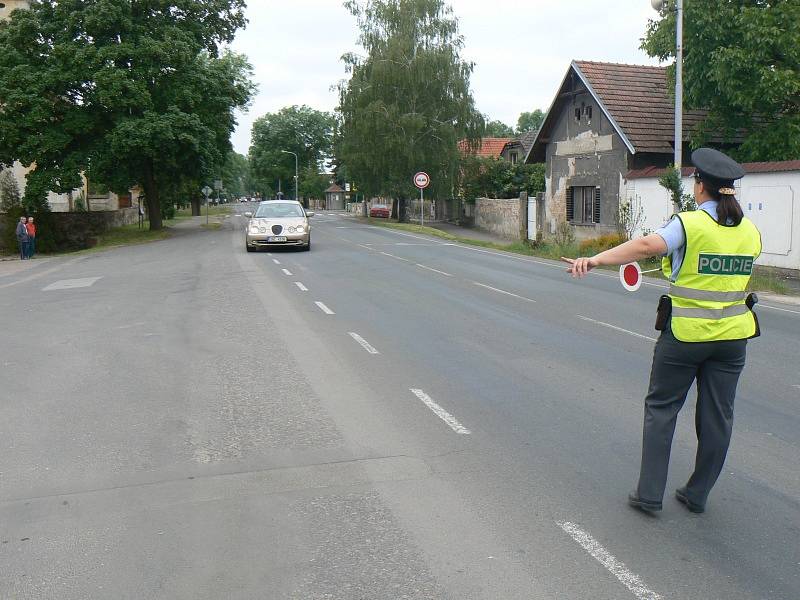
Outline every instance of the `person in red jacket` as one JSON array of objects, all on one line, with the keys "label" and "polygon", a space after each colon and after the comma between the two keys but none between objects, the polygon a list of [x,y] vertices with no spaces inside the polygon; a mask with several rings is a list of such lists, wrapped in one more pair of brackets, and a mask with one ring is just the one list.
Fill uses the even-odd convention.
[{"label": "person in red jacket", "polygon": [[27,258],[31,259],[34,255],[36,250],[36,226],[34,223],[34,217],[28,217],[26,227],[28,235],[27,254]]}]

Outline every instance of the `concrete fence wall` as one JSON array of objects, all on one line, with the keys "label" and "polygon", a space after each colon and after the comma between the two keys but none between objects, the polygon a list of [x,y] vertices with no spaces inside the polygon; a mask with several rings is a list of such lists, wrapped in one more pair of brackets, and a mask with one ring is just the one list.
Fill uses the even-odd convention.
[{"label": "concrete fence wall", "polygon": [[[128,208],[114,211],[94,212],[54,212],[49,214],[47,221],[40,221],[37,233],[37,239],[43,240],[47,238],[53,241],[55,249],[60,250],[82,249],[92,246],[94,239],[110,229],[138,222],[138,208]],[[0,212],[0,231],[5,231],[7,226],[7,216]],[[4,236],[0,236],[0,250],[6,252],[14,252],[16,248],[2,248]]]},{"label": "concrete fence wall", "polygon": [[520,240],[520,232],[524,230],[525,225],[523,221],[524,217],[520,208],[521,204],[519,198],[503,199],[478,198],[475,202],[475,226],[489,232],[509,240]]}]

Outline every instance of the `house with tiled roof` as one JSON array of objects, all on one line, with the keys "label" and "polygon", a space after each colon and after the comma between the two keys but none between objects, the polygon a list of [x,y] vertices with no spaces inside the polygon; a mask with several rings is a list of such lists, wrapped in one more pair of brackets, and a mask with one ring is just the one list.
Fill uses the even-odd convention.
[{"label": "house with tiled roof", "polygon": [[[546,162],[546,177],[544,234],[554,233],[559,222],[569,222],[579,239],[594,237],[615,231],[624,177],[632,170],[653,167],[665,167],[674,161],[674,106],[667,79],[666,68],[661,67],[580,61],[572,61],[543,123],[526,157],[528,163]],[[684,114],[684,149],[688,157],[690,135],[705,117],[705,112],[686,110]]]},{"label": "house with tiled roof", "polygon": [[494,158],[498,159],[503,158],[503,152],[509,142],[513,142],[513,138],[486,137],[481,139],[474,147],[470,147],[466,140],[459,141],[459,148],[464,155],[473,155],[484,158]]}]

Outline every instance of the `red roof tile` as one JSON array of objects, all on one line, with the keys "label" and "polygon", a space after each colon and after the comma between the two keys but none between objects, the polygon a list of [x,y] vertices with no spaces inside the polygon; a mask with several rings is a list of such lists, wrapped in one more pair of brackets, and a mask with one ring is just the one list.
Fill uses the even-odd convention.
[{"label": "red roof tile", "polygon": [[514,139],[512,138],[483,138],[480,143],[479,147],[470,153],[465,139],[459,142],[459,147],[464,154],[473,154],[480,157],[486,157],[499,158],[506,144]]},{"label": "red roof tile", "polygon": [[[599,98],[604,106],[637,152],[649,152],[668,153],[673,151],[674,133],[674,99],[668,85],[665,67],[582,61],[574,61],[573,66],[582,74]],[[707,111],[695,110],[683,110],[683,140],[688,140],[692,131],[704,120]]]},{"label": "red roof tile", "polygon": [[[747,163],[741,163],[746,173],[758,173],[781,172],[800,171],[800,160],[794,160],[790,161],[757,162]],[[659,177],[666,172],[666,168],[649,167],[631,171],[624,177],[628,180],[644,178]],[[685,177],[691,175],[694,171],[694,167],[682,167],[682,175]]]}]

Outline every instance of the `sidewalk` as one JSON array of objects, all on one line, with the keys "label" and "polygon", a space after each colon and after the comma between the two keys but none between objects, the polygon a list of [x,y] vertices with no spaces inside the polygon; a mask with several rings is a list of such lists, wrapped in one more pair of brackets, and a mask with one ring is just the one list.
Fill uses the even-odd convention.
[{"label": "sidewalk", "polygon": [[51,258],[35,258],[23,261],[18,258],[12,257],[2,257],[0,260],[0,278],[14,275],[26,272],[46,264],[52,260]]}]

